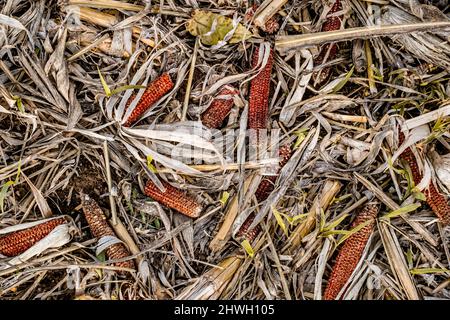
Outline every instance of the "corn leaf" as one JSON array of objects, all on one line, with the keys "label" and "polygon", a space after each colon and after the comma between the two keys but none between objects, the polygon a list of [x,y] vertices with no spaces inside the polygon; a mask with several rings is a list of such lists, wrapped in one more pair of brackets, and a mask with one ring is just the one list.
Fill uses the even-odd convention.
[{"label": "corn leaf", "polygon": [[421,204],[415,203],[413,203],[400,208],[396,210],[389,212],[391,213],[386,214],[381,218],[384,219],[390,219],[401,215],[407,213],[414,211],[418,208],[421,207]]},{"label": "corn leaf", "polygon": [[414,275],[426,274],[435,273],[441,273],[450,272],[450,270],[446,269],[434,268],[417,268],[409,270],[411,271],[409,272]]},{"label": "corn leaf", "polygon": [[247,239],[245,239],[245,240],[241,242],[241,244],[244,249],[251,258],[255,257],[254,256],[254,251],[251,245]]},{"label": "corn leaf", "polygon": [[102,75],[99,68],[97,68],[98,70],[99,75],[101,83],[105,92],[106,96],[109,97],[111,96],[111,91],[105,80]]},{"label": "corn leaf", "polygon": [[369,224],[373,222],[370,220],[368,220],[363,223],[360,224],[352,229],[348,231],[348,233],[343,236],[343,237],[339,239],[336,246],[338,246],[343,243],[343,242],[354,234],[361,230],[363,228],[369,225]]},{"label": "corn leaf", "polygon": [[222,194],[222,196],[220,200],[220,201],[223,207],[224,206],[225,206],[229,198],[230,194],[226,191],[225,190]]},{"label": "corn leaf", "polygon": [[288,235],[288,231],[285,223],[282,216],[283,214],[276,209],[276,208],[272,206],[272,211],[278,224],[286,236]]}]

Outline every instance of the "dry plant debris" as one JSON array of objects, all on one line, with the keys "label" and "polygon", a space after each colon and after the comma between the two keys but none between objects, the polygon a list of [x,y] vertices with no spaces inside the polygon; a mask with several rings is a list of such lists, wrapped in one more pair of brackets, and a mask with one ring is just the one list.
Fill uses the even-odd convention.
[{"label": "dry plant debris", "polygon": [[272,0],[174,1],[109,0],[0,0],[0,299],[250,299],[333,299],[356,300],[449,299],[450,177],[450,8],[445,1],[417,0],[376,1],[356,0]]}]

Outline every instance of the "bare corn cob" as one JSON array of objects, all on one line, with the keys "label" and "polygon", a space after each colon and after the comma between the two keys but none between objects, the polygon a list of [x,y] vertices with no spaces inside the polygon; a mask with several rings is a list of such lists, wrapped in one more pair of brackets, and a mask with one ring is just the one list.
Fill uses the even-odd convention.
[{"label": "bare corn cob", "polygon": [[[91,199],[89,196],[85,195],[82,198],[82,206],[84,215],[89,225],[92,234],[95,238],[99,239],[103,237],[108,236],[116,237],[115,233],[108,223],[107,219],[102,210],[95,200]],[[109,259],[114,260],[119,260],[131,256],[124,244],[118,243],[112,245],[106,249],[106,254]],[[120,267],[135,269],[135,266],[133,260],[127,260],[123,261],[114,263],[115,266]]]},{"label": "bare corn cob", "polygon": [[[238,91],[233,88],[229,88],[225,87],[220,92],[218,96],[213,100],[211,104],[208,108],[202,115],[202,122],[206,127],[213,128],[219,128],[229,113],[234,103],[233,100],[233,96],[238,94]],[[229,97],[223,97],[227,95]]]},{"label": "bare corn cob", "polygon": [[[423,192],[426,198],[428,204],[439,219],[444,225],[450,224],[450,207],[446,199],[436,188],[433,182],[431,181],[427,189],[426,188]],[[408,147],[400,156],[400,157],[407,162],[411,170],[413,180],[415,185],[419,184],[422,179],[422,174],[420,173],[418,165],[412,150]],[[401,145],[405,138],[403,133],[399,131],[399,141]]]},{"label": "bare corn cob", "polygon": [[[335,58],[337,53],[337,46],[334,42],[330,44],[327,44],[323,46],[318,56],[314,61],[314,65],[319,65],[323,63],[325,58],[328,52],[328,60],[331,60]],[[341,26],[341,18],[336,16],[332,17],[329,17],[322,27],[322,31],[328,31],[339,30]],[[318,83],[324,82],[328,77],[330,73],[331,69],[328,67],[321,70],[320,75],[320,79],[319,77]],[[334,4],[328,14],[330,15],[342,10],[342,5],[340,0],[336,0]]]},{"label": "bare corn cob", "polygon": [[58,219],[53,219],[30,228],[11,233],[4,236],[0,238],[0,254],[10,257],[16,256],[24,252],[30,248],[35,244],[46,236],[57,226],[65,223],[67,221],[63,218],[56,218]]},{"label": "bare corn cob", "polygon": [[199,216],[202,210],[202,206],[196,200],[189,196],[184,192],[172,186],[168,183],[162,180],[162,183],[166,190],[163,192],[151,181],[149,180],[146,185],[145,190],[145,194],[150,197],[168,207],[174,209],[183,214],[190,217],[195,218]]},{"label": "bare corn cob", "polygon": [[[273,62],[273,50],[271,47],[269,58],[265,66],[256,77],[252,79],[250,88],[249,107],[249,114],[248,125],[249,129],[267,129],[268,109],[269,97],[271,74]],[[252,58],[252,67],[254,68],[258,65],[259,55],[259,49],[257,46]]]},{"label": "bare corn cob", "polygon": [[336,258],[323,298],[325,300],[334,300],[350,277],[360,260],[368,240],[373,231],[379,207],[378,204],[367,204],[359,214],[353,223],[352,228],[356,227],[361,224],[369,222],[368,224],[358,231],[350,236],[344,243]]},{"label": "bare corn cob", "polygon": [[173,88],[174,84],[171,79],[168,73],[164,73],[159,77],[149,84],[138,103],[126,121],[124,126],[129,127],[134,123],[151,107],[168,92]]}]

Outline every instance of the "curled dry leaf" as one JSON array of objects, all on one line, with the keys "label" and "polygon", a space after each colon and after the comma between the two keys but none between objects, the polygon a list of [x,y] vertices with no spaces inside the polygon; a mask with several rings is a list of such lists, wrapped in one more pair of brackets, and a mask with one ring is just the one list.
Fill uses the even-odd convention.
[{"label": "curled dry leaf", "polygon": [[208,45],[215,45],[222,41],[230,42],[228,43],[232,44],[252,38],[252,33],[236,20],[217,14],[208,11],[200,10],[194,10],[193,14],[186,27],[189,32],[194,36],[198,36],[203,44]]}]

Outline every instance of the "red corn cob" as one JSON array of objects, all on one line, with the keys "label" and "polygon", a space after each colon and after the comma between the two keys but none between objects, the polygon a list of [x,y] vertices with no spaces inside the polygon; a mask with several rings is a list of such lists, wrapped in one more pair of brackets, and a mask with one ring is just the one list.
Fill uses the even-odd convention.
[{"label": "red corn cob", "polygon": [[125,107],[125,111],[127,110],[133,101],[136,97],[136,94],[132,94],[127,101]]},{"label": "red corn cob", "polygon": [[236,235],[237,238],[243,238],[249,241],[250,242],[252,242],[262,230],[259,224],[255,227],[253,229],[249,230],[249,228],[253,221],[255,217],[255,213],[251,213],[244,222]]},{"label": "red corn cob", "polygon": [[[237,238],[243,237],[252,242],[261,231],[261,227],[258,225],[252,229],[248,230],[255,217],[255,213],[251,213],[244,222],[239,230],[237,234]],[[260,202],[264,201],[274,189],[274,184],[278,176],[269,176],[261,181],[255,193],[256,199]],[[279,170],[287,163],[291,156],[291,150],[290,145],[283,145],[279,150],[279,157],[281,158],[279,164],[280,167]]]},{"label": "red corn cob", "polygon": [[[323,63],[326,55],[328,52],[328,60],[334,59],[337,53],[337,45],[333,43],[329,44],[326,44],[321,50],[314,62],[315,65],[319,65]],[[339,30],[341,26],[341,21],[340,17],[333,16],[335,17],[329,17],[322,27],[322,31],[327,32],[325,31],[330,31]],[[341,0],[336,0],[334,4],[330,10],[328,14],[330,15],[342,10]],[[320,78],[318,82],[321,83],[327,79],[330,73],[331,69],[329,68],[322,69],[320,74]]]},{"label": "red corn cob", "polygon": [[[268,108],[271,73],[273,62],[273,49],[271,49],[269,58],[265,66],[256,77],[251,80],[249,103],[249,114],[248,125],[249,129],[267,129]],[[259,47],[257,47],[252,58],[252,67],[254,68],[258,65],[259,53]]]},{"label": "red corn cob", "polygon": [[[427,189],[423,190],[426,200],[428,204],[439,219],[442,224],[446,225],[450,224],[450,207],[445,197],[441,194],[437,190],[432,181],[431,181]],[[419,184],[422,179],[422,174],[420,173],[418,165],[412,150],[408,147],[400,156],[401,158],[407,162],[411,170],[413,180],[415,185]],[[401,145],[403,143],[405,138],[403,133],[399,131],[399,141]]]},{"label": "red corn cob", "polygon": [[153,182],[149,180],[146,185],[145,190],[145,194],[150,197],[168,207],[176,210],[181,213],[185,215],[193,218],[197,218],[200,214],[202,210],[202,207],[196,200],[189,196],[184,192],[172,186],[168,182],[162,181],[163,186],[167,189],[163,193]]},{"label": "red corn cob", "polygon": [[373,231],[377,214],[379,209],[378,204],[367,204],[359,214],[353,223],[351,228],[353,228],[370,220],[370,223],[349,237],[344,243],[336,258],[323,298],[325,300],[334,300],[350,277],[360,260],[368,240]]},{"label": "red corn cob", "polygon": [[[233,96],[238,94],[238,91],[233,88],[228,88],[224,87],[220,92],[218,96],[213,100],[211,104],[208,108],[202,115],[202,122],[206,127],[213,128],[219,128],[229,113],[234,103],[233,100]],[[222,96],[230,96],[226,98]]]},{"label": "red corn cob", "polygon": [[[95,238],[99,239],[106,236],[111,236],[116,237],[115,233],[108,223],[107,219],[102,210],[95,200],[91,199],[89,196],[85,195],[82,198],[82,206],[84,215],[89,225],[92,234]],[[118,260],[123,259],[131,255],[130,254],[124,244],[120,243],[117,243],[112,245],[106,249],[106,254],[109,259],[114,260]],[[115,266],[120,267],[135,269],[135,266],[133,260],[125,260],[127,261],[118,262],[114,263]]]},{"label": "red corn cob", "polygon": [[35,244],[46,236],[57,226],[65,223],[66,222],[64,218],[58,218],[40,224],[30,228],[14,232],[6,235],[0,238],[0,254],[10,257],[16,256],[24,252],[30,248]]},{"label": "red corn cob", "polygon": [[138,103],[126,121],[124,125],[125,127],[129,127],[135,122],[156,102],[172,89],[174,85],[168,73],[164,73],[159,77],[149,84]]},{"label": "red corn cob", "polygon": [[[263,178],[255,192],[255,195],[258,201],[261,202],[265,200],[274,189],[274,184],[278,176],[268,176]],[[279,171],[287,163],[290,158],[291,154],[291,150],[290,145],[283,145],[279,150],[280,163],[279,164]]]}]

